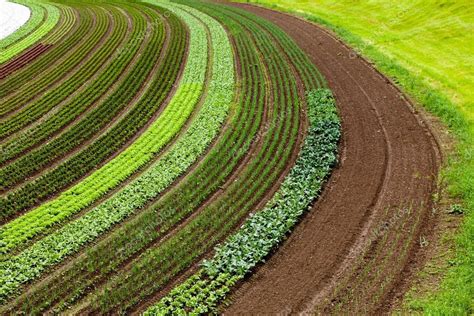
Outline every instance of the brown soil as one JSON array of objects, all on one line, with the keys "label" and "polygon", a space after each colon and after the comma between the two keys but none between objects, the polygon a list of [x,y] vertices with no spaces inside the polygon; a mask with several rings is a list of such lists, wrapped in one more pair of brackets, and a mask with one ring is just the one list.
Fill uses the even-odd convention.
[{"label": "brown soil", "polygon": [[[419,114],[395,86],[364,60],[354,55],[353,51],[323,29],[292,16],[245,4],[235,4],[275,23],[288,33],[309,56],[325,77],[336,98],[342,120],[343,132],[339,165],[335,170],[322,196],[280,249],[245,282],[232,297],[233,303],[225,313],[259,313],[334,312],[335,303],[342,301],[340,288],[351,289],[352,275],[367,265],[386,268],[392,274],[390,282],[377,300],[361,300],[353,312],[380,313],[393,297],[394,289],[409,272],[415,254],[419,249],[418,240],[432,206],[431,195],[436,189],[436,178],[440,163],[440,156],[437,142]],[[414,217],[421,218],[419,222],[411,220],[403,225],[412,225],[413,236],[398,235],[397,245],[404,240],[408,247],[408,259],[401,260],[397,257],[398,251],[388,253],[390,264],[382,264],[375,252],[378,244],[387,243],[380,234],[375,238],[371,238],[371,234],[387,217],[387,207],[392,210],[403,209],[408,203],[416,205]],[[370,285],[372,293],[379,289],[379,284],[374,282]],[[395,275],[392,271],[402,271]]]}]

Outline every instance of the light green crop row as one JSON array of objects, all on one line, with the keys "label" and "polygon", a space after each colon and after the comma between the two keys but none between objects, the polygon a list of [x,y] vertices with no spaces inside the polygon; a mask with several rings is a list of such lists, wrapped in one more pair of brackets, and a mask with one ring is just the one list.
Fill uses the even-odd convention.
[{"label": "light green crop row", "polygon": [[[5,300],[8,295],[17,289],[20,285],[37,277],[48,267],[61,261],[67,256],[78,250],[85,244],[93,240],[112,226],[133,213],[151,199],[155,197],[196,161],[218,133],[221,126],[226,117],[233,98],[234,80],[232,49],[224,29],[216,30],[210,28],[211,33],[213,57],[212,62],[212,75],[206,99],[201,109],[187,131],[157,163],[107,201],[101,204],[82,217],[39,241],[18,255],[5,261],[0,264],[1,277],[0,300]],[[196,18],[182,10],[176,5],[162,5],[183,19],[191,31],[191,45],[196,44],[202,54],[207,54],[207,41],[205,28]],[[195,76],[185,75],[188,81],[185,87],[194,87],[197,93],[199,85],[190,83],[189,80],[194,80]],[[192,63],[193,67],[202,68],[202,61],[206,65],[207,58],[201,55],[201,60]],[[199,98],[200,91],[197,95],[190,93],[186,99],[191,102]],[[198,77],[204,80],[204,76],[199,73]],[[194,42],[196,37],[199,42]],[[184,91],[184,87],[179,90]]]},{"label": "light green crop row", "polygon": [[13,33],[1,40],[0,41],[0,49],[4,49],[19,40],[25,37],[39,27],[42,23],[44,19],[46,13],[45,9],[41,6],[35,3],[28,1],[15,1],[18,3],[26,6],[30,9],[31,15],[27,22],[18,29]]},{"label": "light green crop row", "polygon": [[59,20],[60,15],[60,11],[56,6],[45,3],[43,5],[47,10],[47,17],[46,21],[26,37],[14,43],[7,48],[3,50],[0,56],[0,64],[8,60],[29,47],[39,41],[55,27]]},{"label": "light green crop row", "polygon": [[322,184],[336,161],[337,146],[340,135],[340,123],[337,114],[334,100],[329,90],[325,89],[311,91],[308,95],[308,100],[310,129],[295,165],[275,195],[267,204],[263,210],[248,219],[238,232],[233,235],[221,246],[216,248],[216,253],[212,259],[204,262],[203,268],[190,278],[174,289],[157,304],[146,311],[144,315],[166,315],[205,314],[216,311],[218,305],[230,291],[232,286],[267,256],[272,249],[285,237],[321,190]]},{"label": "light green crop row", "polygon": [[111,161],[82,181],[61,194],[55,199],[42,205],[20,217],[8,223],[1,228],[0,235],[0,252],[5,253],[51,226],[78,212],[88,206],[116,186],[146,163],[172,139],[184,124],[196,105],[203,90],[207,65],[207,41],[205,31],[202,27],[191,33],[189,54],[181,82],[172,100],[157,120],[130,146]]}]

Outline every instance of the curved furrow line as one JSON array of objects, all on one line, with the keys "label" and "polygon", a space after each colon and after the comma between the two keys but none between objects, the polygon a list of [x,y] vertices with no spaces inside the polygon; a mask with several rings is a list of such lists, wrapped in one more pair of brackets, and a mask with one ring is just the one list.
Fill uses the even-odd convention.
[{"label": "curved furrow line", "polygon": [[[189,111],[183,117],[181,113],[167,107],[164,112],[167,116],[158,118],[153,125],[131,145],[110,161],[81,181],[62,193],[56,198],[48,202],[19,218],[12,224],[5,225],[14,235],[7,234],[2,229],[2,236],[18,243],[18,236],[23,243],[28,237],[34,236],[37,232],[26,232],[33,225],[42,230],[65,219],[75,213],[86,207],[133,174],[137,169],[144,165],[173,137],[175,132],[179,131],[181,124],[171,128],[169,118],[176,114],[182,120],[189,115]],[[156,84],[152,84],[134,107],[119,124],[114,126],[96,142],[51,172],[47,177],[43,177],[34,183],[37,192],[32,191],[29,185],[25,186],[29,193],[44,194],[43,183],[51,183],[60,188],[61,183],[57,179],[67,184],[67,180],[75,180],[74,167],[79,175],[95,168],[102,157],[106,158],[114,153],[140,130],[161,106],[173,84],[179,69],[179,63],[176,62],[184,52],[184,45],[185,39],[176,39],[178,44],[173,46],[173,50],[160,66],[161,71],[157,71],[153,80]],[[141,63],[129,77],[134,83],[126,82],[124,87],[109,100],[104,108],[112,111],[114,106],[126,105],[139,90],[150,69],[160,56],[161,45],[157,43],[163,41],[163,33],[161,25],[160,30],[153,33],[153,42],[148,46],[147,51],[141,58]],[[86,132],[90,132],[100,127],[99,123],[91,124],[85,120],[85,126],[95,126]],[[152,136],[157,137],[155,141],[149,142]],[[13,197],[9,202],[19,203]],[[69,135],[75,136],[74,128]],[[26,227],[18,232],[17,227]],[[158,125],[162,122],[167,122],[163,125]],[[76,192],[83,192],[79,196]],[[125,93],[127,90],[134,93]],[[24,193],[18,196],[25,197]],[[189,107],[187,112],[193,108]],[[114,169],[114,173],[109,172]]]},{"label": "curved furrow line", "polygon": [[[227,115],[229,104],[232,98],[232,88],[233,90],[232,78],[229,73],[227,67],[223,67],[226,63],[232,65],[232,55],[230,50],[225,54],[216,55],[214,70],[206,100],[194,121],[186,132],[178,142],[170,150],[165,159],[152,168],[139,182],[132,183],[132,189],[134,185],[137,188],[144,183],[153,179],[160,175],[165,177],[167,182],[158,183],[154,195],[158,194],[164,188],[176,177],[188,167],[199,157],[215,136],[219,130],[220,126]],[[196,61],[202,59],[196,59],[197,48],[202,47],[202,40],[205,40],[205,35],[201,30],[191,39],[191,49],[190,56],[193,56],[191,65],[197,66]],[[188,67],[185,70],[185,77],[189,79],[193,79],[186,75],[194,68]],[[193,33],[200,29],[195,24],[191,29]],[[202,38],[201,45],[196,40],[199,33]],[[176,167],[180,168],[183,170],[176,174]],[[153,188],[148,185],[149,189]],[[125,192],[121,194],[125,196]],[[143,198],[139,198],[144,202]],[[169,166],[169,169],[164,166]]]},{"label": "curved furrow line", "polygon": [[[151,224],[146,226],[147,221],[155,221],[152,215],[154,211],[150,210],[147,214],[139,213],[139,221],[133,219],[131,225],[127,225],[127,231],[123,231],[122,227],[109,238],[103,241],[99,242],[100,247],[94,251],[90,250],[87,251],[87,256],[82,255],[77,258],[74,265],[61,268],[52,280],[49,278],[33,291],[26,294],[29,300],[35,300],[40,306],[51,300],[44,297],[48,295],[43,289],[48,288],[55,289],[49,293],[56,293],[53,295],[68,295],[62,298],[62,303],[67,302],[67,298],[77,299],[77,293],[83,293],[84,288],[96,284],[97,280],[104,280],[108,278],[108,274],[115,269],[115,267],[128,258],[125,251],[113,254],[109,249],[111,247],[129,251],[133,253],[133,249],[138,250],[140,246],[133,243],[125,237],[133,235],[140,239],[140,237],[134,232],[147,229],[143,233],[142,237],[147,237],[156,231]],[[250,89],[249,93],[244,95],[253,97],[247,99],[247,111],[240,111],[234,115],[239,116],[238,123],[234,126],[228,125],[227,128],[233,130],[226,133],[228,137],[243,127],[244,132],[253,125],[247,123],[252,121],[255,108],[251,105],[255,103],[248,101],[258,99],[263,101],[261,97],[264,93],[255,93]],[[232,142],[223,142],[216,152],[223,151]],[[84,265],[90,267],[87,273],[82,268]],[[203,172],[197,169],[195,175],[199,176]],[[64,286],[64,280],[70,280],[67,287]],[[247,84],[241,83],[242,88],[247,87]],[[124,241],[129,242],[128,246],[123,244]],[[253,67],[248,67],[249,71],[253,71]],[[262,125],[257,121],[257,127]],[[137,228],[137,223],[142,226]],[[257,131],[254,128],[253,135]],[[245,137],[245,133],[241,134]]]},{"label": "curved furrow line", "polygon": [[65,5],[61,3],[55,3],[60,11],[60,18],[53,32],[48,33],[42,41],[44,44],[53,46],[57,44],[62,42],[68,35],[73,28],[75,23],[75,13],[73,9],[69,4]]},{"label": "curved furrow line", "polygon": [[[130,61],[122,62],[114,58],[103,64],[99,70],[84,82],[82,86],[62,101],[54,108],[43,116],[22,129],[16,132],[3,140],[0,150],[2,150],[2,156],[0,160],[0,166],[4,169],[6,165],[10,164],[29,153],[33,150],[41,146],[45,141],[50,142],[56,139],[58,135],[66,130],[71,128],[71,125],[80,121],[88,114],[97,108],[119,85],[134,66],[139,54],[143,51],[144,43],[139,51]],[[96,99],[81,108],[74,107],[74,100],[88,97],[89,95],[93,95]],[[115,49],[120,50],[127,46],[132,34],[131,32],[122,38],[120,44]],[[129,23],[128,24],[129,30],[134,24],[132,17],[128,16]],[[107,81],[101,80],[102,77],[110,77]],[[33,181],[32,174],[28,178]],[[50,169],[53,165],[49,163]]]},{"label": "curved furrow line", "polygon": [[[310,89],[315,86],[311,86],[311,81],[314,85],[314,78],[320,78],[319,72],[311,64],[306,64],[307,68],[303,67],[299,64],[294,64],[294,66],[291,62],[289,63],[293,70],[292,70],[295,75],[295,78],[298,83],[300,92],[300,97],[304,98],[304,94],[302,81],[307,82],[306,89]],[[284,50],[282,51],[288,54],[294,54],[296,55],[302,53],[297,50],[296,51],[289,41],[288,37],[279,37],[275,34],[280,34],[278,29],[273,28],[270,33],[273,37],[274,42],[278,47],[283,44],[276,39],[277,37],[284,42],[290,44],[288,52]],[[275,192],[285,175],[284,173],[280,178],[275,184],[273,190],[269,191],[266,196],[270,197]],[[260,201],[255,208],[256,210],[261,209],[265,203],[269,198],[265,198]],[[208,8],[209,14],[217,15],[215,8]],[[155,301],[156,299],[161,297],[164,293],[160,293],[154,296],[150,301]],[[223,19],[224,23],[228,23],[232,18],[227,17]],[[239,17],[243,13],[239,11],[236,11],[235,17]],[[300,144],[302,135],[305,132],[300,132],[299,137],[298,144]],[[230,34],[240,33],[240,30],[232,30]],[[296,69],[300,70],[301,80],[296,73]],[[294,162],[296,158],[296,150],[291,160]],[[147,306],[146,301],[140,308],[140,310]],[[263,26],[262,20],[259,20],[261,26]],[[302,120],[304,120],[303,113],[302,111]],[[307,69],[313,70],[308,72]],[[165,288],[169,290],[169,286]],[[286,62],[289,62],[288,58]],[[289,165],[293,165],[290,162]],[[234,194],[237,196],[239,194]]]},{"label": "curved furrow line", "polygon": [[[80,143],[77,139],[81,137],[81,115],[84,120],[88,120],[98,112],[106,112],[110,109],[103,110],[104,102],[112,93],[118,93],[117,89],[110,91],[112,86],[122,84],[130,71],[126,72],[127,68],[134,69],[130,65],[135,55],[139,56],[148,43],[139,41],[131,45],[127,42],[134,36],[145,33],[145,24],[144,19],[140,22],[130,20],[128,25],[130,33],[117,40],[129,50],[131,54],[119,54],[117,58],[109,58],[80,88],[70,95],[45,116],[35,121],[38,126],[36,130],[26,130],[24,134],[20,133],[20,140],[5,144],[3,148],[8,154],[5,158],[14,155],[26,145],[31,144],[38,146],[38,142],[47,141],[47,143],[37,150],[17,157],[7,165],[0,170],[0,182],[9,187],[9,191],[13,191],[23,186],[27,183],[34,181],[43,174],[56,167],[60,159],[64,160],[71,156],[70,150],[79,148]],[[67,148],[60,148],[61,138],[68,138]],[[109,120],[115,118],[110,116],[101,118],[100,124],[107,124]],[[126,34],[125,28],[117,28],[117,33]],[[74,128],[74,137],[67,137]],[[92,136],[89,134],[87,138],[90,142]],[[104,47],[106,52],[112,48]],[[77,123],[70,127],[68,123]],[[64,128],[65,132],[58,135]],[[117,46],[112,49],[122,49]],[[132,28],[133,24],[138,26]],[[128,14],[124,12],[124,17]]]},{"label": "curved furrow line", "polygon": [[[433,180],[437,167],[436,159],[432,157],[433,148],[430,139],[423,126],[400,97],[400,92],[391,86],[387,80],[359,58],[350,58],[350,50],[324,31],[301,20],[271,11],[253,7],[243,7],[274,22],[288,32],[309,55],[328,80],[330,87],[334,89],[342,115],[344,132],[344,151],[341,165],[336,171],[322,199],[315,206],[311,216],[305,219],[282,248],[285,253],[279,251],[271,260],[273,264],[262,268],[237,294],[235,305],[228,309],[229,313],[252,311],[279,312],[329,312],[354,313],[367,312],[367,305],[358,303],[367,302],[367,295],[373,295],[376,302],[370,302],[376,310],[388,292],[392,281],[382,287],[379,277],[386,274],[380,270],[369,270],[377,275],[369,284],[384,289],[380,295],[357,287],[356,282],[347,282],[352,271],[358,271],[357,264],[352,266],[365,251],[356,244],[378,244],[390,253],[391,245],[380,242],[391,237],[386,234],[371,236],[371,231],[377,230],[377,223],[382,223],[413,202],[416,212],[411,227],[415,229],[418,215],[424,217],[433,187]],[[402,252],[392,252],[391,267],[403,266],[405,256]],[[309,255],[312,263],[297,271],[291,268],[298,265],[302,260],[306,261]],[[376,251],[362,262],[362,266],[367,266],[372,258],[378,256]],[[352,295],[337,295],[350,288],[355,289]],[[388,158],[393,165],[389,169],[385,162]],[[384,142],[391,149],[384,154]],[[406,224],[403,215],[400,222],[401,227]],[[409,240],[405,240],[405,245],[414,245]],[[410,234],[405,233],[403,238],[412,238]],[[381,124],[387,133],[381,133]],[[394,232],[400,232],[399,228],[394,227]],[[425,176],[413,177],[417,173]],[[391,212],[385,212],[390,205]],[[291,278],[286,277],[291,270]],[[357,108],[357,117],[353,114]],[[346,264],[346,259],[353,263]],[[410,231],[409,225],[404,228]]]},{"label": "curved furrow line", "polygon": [[[175,50],[177,46],[181,54],[185,51],[182,49],[186,41],[186,34],[179,40],[172,39],[182,35],[182,32],[177,30],[176,23],[170,26],[169,21],[155,19],[155,23],[164,24],[166,31],[165,39],[160,52],[159,62],[155,63],[151,71],[147,74],[147,78],[143,82],[138,92],[123,110],[116,115],[113,120],[103,127],[103,131],[114,129],[121,129],[120,125],[123,119],[127,118],[131,111],[135,110],[140,101],[145,95],[150,87],[159,83],[152,80],[160,78],[159,84],[170,87],[167,94],[163,94],[164,101],[160,101],[160,107],[156,110],[148,121],[133,135],[123,143],[121,147],[112,152],[110,156],[100,163],[96,165],[94,169],[69,185],[66,190],[89,176],[96,170],[105,165],[119,155],[134,143],[150,126],[161,114],[178,88],[176,83],[171,86],[172,81],[168,81],[167,77],[163,77],[163,69],[168,65],[178,64],[177,60],[182,57],[184,60],[186,56],[177,54],[173,56],[168,53]],[[81,206],[76,213],[50,226],[46,227],[42,233],[32,238],[15,248],[14,253],[17,253],[31,245],[41,238],[56,230],[69,222],[77,219],[105,201],[121,190],[141,175],[146,169],[150,165],[156,162],[180,136],[187,128],[192,121],[195,114],[194,112],[183,127],[173,139],[159,152],[148,162],[140,166],[128,177],[114,186],[102,195],[91,202],[86,206]],[[93,137],[89,139],[81,146],[73,151],[71,155],[76,153],[92,144],[97,140],[104,136],[104,132],[99,132]],[[174,76],[175,82],[179,82],[182,75],[182,68],[175,73],[176,68],[168,68],[168,76]],[[54,196],[42,203],[53,202],[56,196]]]}]

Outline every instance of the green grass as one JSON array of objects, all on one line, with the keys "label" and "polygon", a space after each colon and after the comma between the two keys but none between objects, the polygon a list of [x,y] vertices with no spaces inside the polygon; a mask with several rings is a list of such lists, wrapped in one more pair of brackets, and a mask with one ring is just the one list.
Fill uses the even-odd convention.
[{"label": "green grass", "polygon": [[414,307],[428,314],[445,314],[473,312],[474,280],[474,173],[474,95],[471,90],[474,79],[474,42],[472,38],[474,15],[474,8],[467,0],[455,1],[404,1],[396,3],[378,0],[372,1],[342,1],[260,0],[255,2],[295,13],[332,30],[359,53],[373,61],[377,68],[392,78],[407,93],[431,112],[440,117],[458,139],[456,151],[448,158],[448,164],[443,173],[449,185],[449,192],[455,197],[462,199],[466,211],[464,222],[457,237],[456,249],[457,253],[454,263],[447,273],[439,291],[422,300],[412,303]]}]

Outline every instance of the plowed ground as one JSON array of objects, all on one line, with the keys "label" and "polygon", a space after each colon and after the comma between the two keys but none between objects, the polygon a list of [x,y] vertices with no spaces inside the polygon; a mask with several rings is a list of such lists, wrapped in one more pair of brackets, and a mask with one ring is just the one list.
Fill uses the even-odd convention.
[{"label": "plowed ground", "polygon": [[385,311],[413,264],[413,255],[419,251],[421,234],[426,227],[433,206],[431,197],[436,189],[436,178],[441,158],[438,144],[423,119],[397,88],[386,78],[327,31],[293,16],[245,4],[233,4],[274,22],[290,35],[309,56],[326,78],[336,97],[343,125],[340,164],[334,171],[323,195],[281,248],[245,282],[240,287],[231,300],[232,304],[225,312],[229,314],[243,313],[352,312],[376,313]]}]

